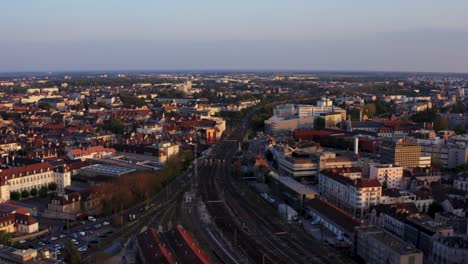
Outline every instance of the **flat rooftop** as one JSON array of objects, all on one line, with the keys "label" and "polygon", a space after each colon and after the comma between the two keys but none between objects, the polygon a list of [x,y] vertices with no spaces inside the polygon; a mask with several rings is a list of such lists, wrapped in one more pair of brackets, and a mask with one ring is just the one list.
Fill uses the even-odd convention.
[{"label": "flat rooftop", "polygon": [[319,195],[316,191],[309,187],[303,184],[298,182],[292,178],[290,177],[284,176],[280,176],[278,177],[273,177],[276,179],[281,183],[296,192],[303,195],[310,196]]},{"label": "flat rooftop", "polygon": [[376,226],[369,226],[358,229],[365,234],[370,237],[396,252],[402,255],[420,253],[422,252],[416,248],[412,245],[394,236],[380,228]]},{"label": "flat rooftop", "polygon": [[99,164],[95,164],[93,165],[87,166],[80,169],[80,173],[85,174],[101,175],[110,176],[119,176],[136,171],[135,169],[117,166]]}]

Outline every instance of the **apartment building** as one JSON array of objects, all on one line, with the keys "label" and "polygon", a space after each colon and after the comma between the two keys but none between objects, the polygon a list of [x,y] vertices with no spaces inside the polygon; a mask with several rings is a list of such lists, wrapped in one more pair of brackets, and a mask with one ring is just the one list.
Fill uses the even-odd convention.
[{"label": "apartment building", "polygon": [[431,254],[429,257],[431,263],[466,263],[468,259],[468,238],[461,236],[454,236],[450,237],[439,237],[433,241]]},{"label": "apartment building", "polygon": [[363,216],[367,214],[370,207],[379,204],[382,190],[381,185],[377,179],[361,179],[363,178],[352,179],[341,174],[339,170],[335,169],[328,169],[320,172],[319,175],[319,188],[320,194],[332,203],[356,216]]},{"label": "apartment building", "polygon": [[369,226],[367,227],[357,228],[357,255],[364,259],[365,262],[371,264],[423,264],[423,253],[410,244],[409,244],[385,231],[376,226]]},{"label": "apartment building", "polygon": [[372,179],[378,179],[380,183],[388,188],[395,188],[400,189],[403,185],[403,167],[399,166],[395,166],[392,164],[381,164],[377,165],[370,165],[370,172],[369,177]]}]

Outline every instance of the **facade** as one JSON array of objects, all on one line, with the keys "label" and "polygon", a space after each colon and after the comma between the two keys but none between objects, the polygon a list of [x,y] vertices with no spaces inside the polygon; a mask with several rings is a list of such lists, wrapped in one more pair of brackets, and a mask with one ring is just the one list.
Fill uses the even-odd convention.
[{"label": "facade", "polygon": [[367,226],[369,227],[357,228],[357,255],[364,259],[365,262],[371,264],[423,264],[423,253],[411,245],[383,230],[375,226]]},{"label": "facade", "polygon": [[280,132],[292,131],[303,128],[311,128],[313,127],[315,118],[313,117],[295,118],[286,118],[278,116],[274,116],[265,121],[265,127],[266,131],[267,131],[274,134],[282,133]]},{"label": "facade", "polygon": [[460,143],[435,144],[421,144],[421,155],[427,156],[431,157],[433,161],[439,162],[444,168],[452,169],[460,165],[462,165],[468,162],[468,145],[460,142]]},{"label": "facade", "polygon": [[320,194],[332,203],[356,216],[362,216],[366,214],[371,206],[374,206],[380,203],[382,188],[377,179],[352,179],[342,175],[335,169],[327,169],[319,173],[319,186]]},{"label": "facade", "polygon": [[432,250],[430,257],[430,263],[466,263],[468,260],[468,239],[465,237],[454,237],[442,237],[438,238],[433,241]]},{"label": "facade", "polygon": [[378,179],[380,183],[388,188],[395,188],[400,189],[403,185],[403,167],[398,166],[394,166],[391,164],[382,164],[378,165],[370,165],[370,172],[369,177],[373,179]]},{"label": "facade", "polygon": [[306,204],[306,210],[307,214],[311,216],[315,220],[319,220],[321,225],[329,230],[337,236],[342,236],[346,242],[350,243],[354,243],[354,238],[355,228],[359,226],[360,224],[352,215],[345,211],[324,200],[319,198],[309,200]]},{"label": "facade", "polygon": [[419,167],[420,165],[421,148],[418,142],[411,142],[403,140],[399,140],[396,142],[386,142],[381,145],[381,161],[385,163],[394,164],[398,166],[406,167],[410,168]]},{"label": "facade", "polygon": [[325,113],[318,116],[317,118],[320,118],[324,120],[325,127],[327,128],[334,127],[338,124],[344,120],[343,117],[342,113],[330,112],[332,113]]},{"label": "facade", "polygon": [[464,174],[462,175],[456,176],[458,177],[454,179],[453,187],[456,189],[461,190],[465,192],[468,192],[468,174]]},{"label": "facade", "polygon": [[63,192],[64,188],[71,185],[71,173],[67,166],[54,168],[53,166],[47,163],[37,163],[35,164],[7,169],[0,172],[0,199],[4,201],[10,199],[10,192],[21,192],[25,190],[30,191],[34,188],[38,190],[42,187],[46,187],[51,183],[56,183],[59,192]]}]

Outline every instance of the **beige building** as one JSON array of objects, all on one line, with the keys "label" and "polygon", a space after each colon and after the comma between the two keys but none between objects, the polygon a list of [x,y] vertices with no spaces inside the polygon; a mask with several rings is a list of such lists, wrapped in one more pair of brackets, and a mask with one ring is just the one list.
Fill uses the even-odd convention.
[{"label": "beige building", "polygon": [[423,264],[423,253],[410,244],[409,244],[385,231],[376,226],[367,226],[369,227],[357,228],[357,255],[364,259],[365,263],[372,264]]},{"label": "beige building", "polygon": [[381,161],[384,163],[393,164],[404,167],[411,168],[419,167],[420,165],[421,148],[419,142],[412,142],[401,139],[396,142],[386,142],[381,145]]}]

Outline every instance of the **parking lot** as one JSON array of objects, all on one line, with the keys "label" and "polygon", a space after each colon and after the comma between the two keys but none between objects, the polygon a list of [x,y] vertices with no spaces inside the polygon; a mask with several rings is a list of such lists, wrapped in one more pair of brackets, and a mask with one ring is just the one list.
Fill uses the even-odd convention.
[{"label": "parking lot", "polygon": [[33,239],[19,241],[17,246],[24,248],[32,248],[38,250],[38,252],[43,252],[48,250],[52,257],[56,257],[58,260],[62,260],[62,251],[64,248],[67,241],[71,240],[76,247],[78,251],[84,255],[89,249],[94,248],[99,249],[102,241],[116,232],[116,228],[108,221],[104,219],[95,218],[91,218],[88,220],[74,221],[70,223],[69,231],[63,229],[60,233],[57,229],[53,231]]}]

